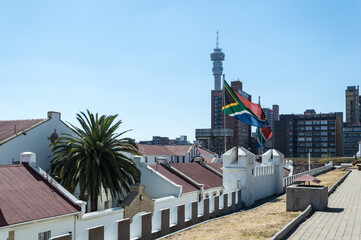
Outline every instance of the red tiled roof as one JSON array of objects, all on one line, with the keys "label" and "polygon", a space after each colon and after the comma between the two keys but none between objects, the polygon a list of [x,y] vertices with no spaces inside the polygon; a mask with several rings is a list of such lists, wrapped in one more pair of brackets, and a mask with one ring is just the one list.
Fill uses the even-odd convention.
[{"label": "red tiled roof", "polygon": [[206,165],[207,165],[220,173],[223,174],[222,166],[223,168],[223,163],[206,163]]},{"label": "red tiled roof", "polygon": [[204,184],[204,189],[207,189],[222,186],[223,182],[222,177],[221,177],[215,173],[203,166],[199,163],[197,162],[193,162],[195,163],[178,163],[170,164],[170,165],[200,184]]},{"label": "red tiled roof", "polygon": [[187,180],[180,176],[178,174],[162,164],[155,164],[153,165],[148,165],[152,168],[173,182],[183,187],[182,190],[183,193],[195,191],[199,190],[200,189],[193,184],[187,181]]},{"label": "red tiled roof", "polygon": [[[43,122],[49,120],[47,119],[32,119],[30,120],[18,120],[0,121],[0,144],[6,140],[10,138],[20,134],[24,131],[30,129],[39,124]],[[16,132],[17,134],[14,133],[15,129],[16,127]]]},{"label": "red tiled roof", "polygon": [[192,145],[152,145],[142,144],[138,144],[138,151],[144,155],[161,155],[180,156],[185,156],[190,149],[191,149]]},{"label": "red tiled roof", "polygon": [[67,198],[58,190],[39,174],[29,166],[20,164],[18,165],[4,165],[0,166],[0,227],[23,222],[74,213],[81,211],[80,207],[72,202]]}]

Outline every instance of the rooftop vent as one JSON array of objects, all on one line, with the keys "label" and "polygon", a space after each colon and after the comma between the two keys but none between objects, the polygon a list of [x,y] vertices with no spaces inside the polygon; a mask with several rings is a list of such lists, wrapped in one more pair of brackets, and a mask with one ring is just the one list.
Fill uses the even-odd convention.
[{"label": "rooftop vent", "polygon": [[156,157],[156,163],[158,164],[163,163],[164,164],[168,163],[166,158],[164,157]]}]

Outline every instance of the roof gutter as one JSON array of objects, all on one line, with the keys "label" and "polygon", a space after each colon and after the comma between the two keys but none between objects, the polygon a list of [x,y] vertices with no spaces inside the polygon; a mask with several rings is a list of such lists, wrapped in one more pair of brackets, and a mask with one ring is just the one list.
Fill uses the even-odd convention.
[{"label": "roof gutter", "polygon": [[62,215],[55,216],[46,218],[44,218],[33,220],[28,221],[14,224],[10,224],[5,226],[0,227],[0,230],[3,229],[10,227],[16,227],[21,225],[30,224],[43,221],[51,220],[59,218],[64,217],[75,215],[79,215],[81,214],[80,210],[79,212],[75,212]]}]

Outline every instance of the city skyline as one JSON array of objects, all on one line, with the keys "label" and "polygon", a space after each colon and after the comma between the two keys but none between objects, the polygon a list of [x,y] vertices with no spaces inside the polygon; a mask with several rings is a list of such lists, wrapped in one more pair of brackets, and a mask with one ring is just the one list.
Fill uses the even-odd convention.
[{"label": "city skyline", "polygon": [[251,95],[254,103],[260,95],[262,107],[270,107],[274,104],[279,105],[280,114],[301,114],[307,109],[315,109],[317,113],[345,112],[345,91],[348,86],[359,85],[361,72],[358,65],[361,59],[360,39],[361,3],[354,1],[343,2],[315,1],[242,2],[232,1],[224,3],[203,1],[194,3],[165,1],[121,3],[115,1],[103,2],[70,1],[58,2],[38,1],[34,4],[26,1],[2,1],[0,5],[0,24],[4,37],[0,39],[0,77],[2,85],[0,89],[1,108],[0,120],[46,118],[48,111],[60,111],[64,121],[76,124],[75,114],[87,110],[101,114],[118,114],[123,123],[120,130],[135,129],[127,134],[138,141],[150,139],[154,136],[166,136],[172,138],[187,134],[189,140],[194,140],[195,128],[209,128],[211,124],[211,91],[214,86],[211,61],[209,55],[216,46],[216,32],[219,31],[219,46],[225,54],[223,67],[227,83],[239,79],[243,84],[244,90]]}]

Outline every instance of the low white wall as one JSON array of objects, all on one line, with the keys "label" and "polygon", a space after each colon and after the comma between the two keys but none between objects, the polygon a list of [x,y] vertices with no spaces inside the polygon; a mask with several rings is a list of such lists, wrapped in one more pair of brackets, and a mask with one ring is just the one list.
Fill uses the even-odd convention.
[{"label": "low white wall", "polygon": [[272,166],[263,166],[255,167],[254,186],[253,193],[254,191],[254,197],[255,201],[272,195],[275,194],[274,186],[276,183],[276,179],[274,175],[274,166],[270,165]]},{"label": "low white wall", "polygon": [[117,221],[124,219],[124,208],[113,208],[105,210],[89,213],[84,214],[81,218],[76,220],[76,240],[88,240],[88,229],[96,226],[103,225],[104,227],[104,239],[117,239],[117,232],[118,228],[117,225]]},{"label": "low white wall", "polygon": [[333,164],[331,161],[330,163],[326,165],[319,168],[312,169],[309,171],[307,171],[293,175],[294,176],[285,177],[283,180],[283,187],[285,187],[294,183],[294,179],[295,179],[303,175],[308,174],[312,176],[316,175],[329,170],[333,168]]}]

